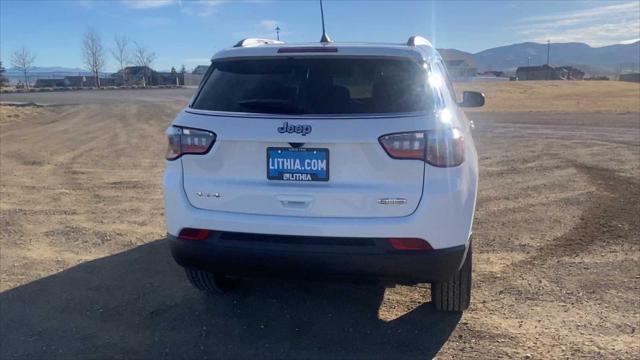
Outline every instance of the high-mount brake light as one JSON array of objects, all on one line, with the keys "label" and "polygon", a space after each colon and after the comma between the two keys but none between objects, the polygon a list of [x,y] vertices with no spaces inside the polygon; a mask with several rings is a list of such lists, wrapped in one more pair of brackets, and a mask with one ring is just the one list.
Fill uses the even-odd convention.
[{"label": "high-mount brake light", "polygon": [[195,129],[172,126],[168,129],[166,133],[168,140],[168,146],[166,156],[166,160],[174,160],[185,154],[205,154],[210,150],[216,139],[216,134],[208,131]]},{"label": "high-mount brake light", "polygon": [[339,50],[335,47],[330,47],[322,46],[320,47],[297,47],[279,48],[277,53],[335,53]]},{"label": "high-mount brake light", "polygon": [[436,130],[387,134],[379,138],[380,143],[389,156],[395,159],[411,159],[422,160],[431,165],[438,167],[454,167],[464,163],[464,138],[461,131],[456,128],[447,128]]}]

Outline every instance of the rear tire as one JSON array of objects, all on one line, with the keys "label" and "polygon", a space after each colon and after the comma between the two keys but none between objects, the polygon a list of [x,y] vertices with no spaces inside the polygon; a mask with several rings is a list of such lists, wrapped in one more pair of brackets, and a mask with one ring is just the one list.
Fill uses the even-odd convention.
[{"label": "rear tire", "polygon": [[458,312],[466,310],[470,304],[472,279],[472,247],[470,242],[465,261],[460,269],[453,277],[446,281],[442,282],[432,283],[431,290],[432,302],[437,310],[441,311]]},{"label": "rear tire", "polygon": [[212,294],[223,294],[230,291],[237,286],[237,280],[230,278],[223,274],[213,273],[193,268],[185,268],[185,272],[189,281],[196,289]]}]

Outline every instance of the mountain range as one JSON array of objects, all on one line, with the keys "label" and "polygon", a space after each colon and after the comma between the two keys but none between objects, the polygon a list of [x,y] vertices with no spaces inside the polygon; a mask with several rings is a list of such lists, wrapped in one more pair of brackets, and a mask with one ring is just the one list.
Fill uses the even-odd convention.
[{"label": "mountain range", "polygon": [[[640,40],[630,44],[618,44],[600,47],[592,47],[583,43],[551,43],[549,49],[551,66],[568,65],[575,66],[592,75],[610,75],[621,72],[640,71]],[[462,59],[469,60],[476,65],[479,72],[494,70],[511,72],[520,66],[547,64],[547,44],[542,44],[530,42],[526,42],[493,48],[474,53],[470,53],[454,49],[438,49],[445,59]]]},{"label": "mountain range", "polygon": [[[90,73],[85,69],[75,68],[71,68],[56,66],[49,67],[34,67],[28,71],[30,74],[47,73],[61,72],[66,73],[75,73],[76,75],[79,73]],[[20,74],[21,72],[15,68],[8,68],[7,71],[8,74],[12,74],[16,73]]]},{"label": "mountain range", "polygon": [[[609,76],[620,73],[640,71],[640,40],[631,44],[618,44],[600,47],[592,47],[584,43],[551,43],[550,48],[550,64],[554,66],[569,65],[577,67],[591,75],[604,75]],[[492,48],[475,53],[471,53],[455,49],[438,49],[444,58],[448,60],[463,59],[475,65],[479,72],[491,70],[514,72],[517,67],[531,65],[541,65],[547,63],[547,44],[542,44],[530,42],[509,45]],[[52,67],[37,67],[29,71],[34,75],[40,73],[65,73],[65,75],[91,74],[85,70],[78,68]],[[21,73],[14,68],[9,68],[6,75],[15,76]]]}]

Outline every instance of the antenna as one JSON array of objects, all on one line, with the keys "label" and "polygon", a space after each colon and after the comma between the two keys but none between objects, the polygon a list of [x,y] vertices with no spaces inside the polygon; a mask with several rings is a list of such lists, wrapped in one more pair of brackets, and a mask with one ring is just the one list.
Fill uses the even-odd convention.
[{"label": "antenna", "polygon": [[324,15],[323,8],[323,4],[322,0],[319,0],[320,4],[321,15],[322,27],[322,36],[320,42],[323,43],[328,43],[332,42],[332,41],[326,33],[325,28]]}]

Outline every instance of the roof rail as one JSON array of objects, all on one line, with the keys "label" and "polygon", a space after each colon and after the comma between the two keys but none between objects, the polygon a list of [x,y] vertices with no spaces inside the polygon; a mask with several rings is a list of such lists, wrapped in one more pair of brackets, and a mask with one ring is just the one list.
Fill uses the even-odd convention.
[{"label": "roof rail", "polygon": [[277,40],[268,39],[260,38],[246,38],[241,40],[234,45],[234,47],[250,47],[263,45],[278,44],[284,44],[284,42]]},{"label": "roof rail", "polygon": [[407,46],[427,46],[432,47],[432,44],[425,38],[421,36],[416,35],[409,38],[407,42]]}]

